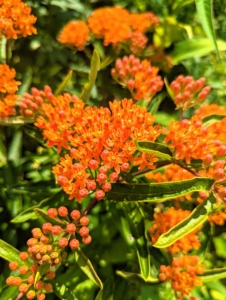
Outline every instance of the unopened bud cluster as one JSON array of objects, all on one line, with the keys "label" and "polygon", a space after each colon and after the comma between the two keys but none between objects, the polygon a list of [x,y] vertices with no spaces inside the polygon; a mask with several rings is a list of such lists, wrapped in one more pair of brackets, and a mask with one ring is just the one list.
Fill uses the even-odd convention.
[{"label": "unopened bud cluster", "polygon": [[[204,273],[204,265],[198,264],[199,258],[198,256],[182,256],[177,258],[173,258],[172,266],[161,265],[160,270],[159,279],[162,281],[167,281],[171,282],[173,290],[174,289],[177,300],[181,300],[186,299],[185,297],[190,295],[192,289],[196,286],[201,286],[202,282],[201,278],[196,275],[200,275]],[[190,297],[189,300],[196,300],[196,297]]]},{"label": "unopened bud cluster", "polygon": [[140,100],[144,99],[150,101],[155,94],[162,89],[163,85],[162,77],[158,75],[159,68],[152,66],[148,60],[144,60],[140,61],[141,60],[133,55],[128,56],[125,56],[121,59],[117,59],[115,66],[111,71],[113,78],[123,86],[128,88],[132,95],[135,100]]},{"label": "unopened bud cluster", "polygon": [[[90,244],[92,239],[89,233],[89,230],[87,226],[89,224],[89,220],[87,216],[82,216],[79,210],[72,210],[69,218],[68,210],[66,207],[62,206],[57,209],[51,207],[47,213],[49,217],[53,219],[53,223],[47,222],[42,225],[42,229],[38,228],[32,229],[32,235],[34,236],[27,241],[28,248],[28,252],[21,252],[20,255],[21,265],[16,261],[11,261],[9,264],[9,268],[13,271],[17,271],[19,276],[11,276],[7,278],[6,283],[11,286],[18,286],[19,292],[25,295],[27,299],[33,299],[37,296],[37,300],[45,300],[45,292],[52,292],[52,285],[48,281],[55,277],[55,270],[59,265],[67,256],[66,247],[70,247],[72,250],[76,250],[79,246],[80,242],[77,238],[76,234],[80,235],[84,244]],[[39,268],[44,265],[47,267],[45,272],[41,276],[40,280],[35,280],[37,272],[39,272]],[[33,261],[29,268],[29,261],[26,265],[22,263],[27,261],[30,257]],[[59,217],[66,218],[62,221]],[[56,224],[56,223],[61,225],[53,225],[52,223]]]},{"label": "unopened bud cluster", "polygon": [[189,108],[206,99],[211,89],[210,86],[208,86],[204,87],[205,83],[205,78],[201,78],[195,81],[193,77],[191,76],[186,76],[180,75],[170,84],[170,88],[173,93],[173,99],[176,105],[177,109],[181,108],[181,109],[185,110]]}]

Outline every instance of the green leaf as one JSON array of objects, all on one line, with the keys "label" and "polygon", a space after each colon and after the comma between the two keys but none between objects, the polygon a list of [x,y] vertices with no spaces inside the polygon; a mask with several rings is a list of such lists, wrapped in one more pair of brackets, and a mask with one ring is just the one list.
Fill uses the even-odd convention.
[{"label": "green leaf", "polygon": [[91,69],[89,75],[89,82],[85,84],[84,88],[80,97],[80,99],[81,99],[86,103],[89,99],[91,91],[95,83],[98,71],[100,68],[100,58],[98,52],[95,50],[94,50],[91,61]]},{"label": "green leaf", "polygon": [[114,278],[113,276],[109,278],[104,282],[103,287],[103,289],[99,291],[98,295],[96,296],[95,300],[113,300],[113,292],[114,282]]},{"label": "green leaf", "polygon": [[220,121],[225,118],[226,118],[226,115],[214,114],[212,115],[210,115],[203,118],[202,121],[205,126],[209,126],[218,121]]},{"label": "green leaf", "polygon": [[174,99],[174,95],[173,92],[170,87],[168,81],[166,77],[165,76],[164,81],[165,85],[168,93],[172,99]]},{"label": "green leaf", "polygon": [[0,125],[5,126],[18,125],[22,125],[32,123],[34,123],[34,119],[24,117],[18,116],[20,117],[12,117],[4,118],[0,118]]},{"label": "green leaf", "polygon": [[203,282],[214,281],[212,280],[217,280],[221,279],[226,278],[226,268],[221,268],[217,269],[208,270],[203,274],[198,276],[202,279]]},{"label": "green leaf", "polygon": [[144,279],[145,280],[149,277],[150,273],[150,255],[147,246],[147,242],[145,234],[144,219],[144,215],[143,217],[142,211],[138,203],[124,203],[127,218],[129,222],[130,228],[132,235],[135,240],[135,245],[141,273],[141,275]]},{"label": "green leaf", "polygon": [[179,1],[174,1],[172,7],[172,9],[175,15],[179,15],[178,14],[183,7],[190,4],[194,2],[196,0],[177,0]]},{"label": "green leaf", "polygon": [[17,297],[19,293],[18,288],[17,286],[7,286],[0,294],[0,299],[5,300],[11,299],[15,299],[15,297]]},{"label": "green leaf", "polygon": [[139,151],[150,154],[152,153],[156,155],[157,157],[171,161],[172,159],[172,153],[169,148],[165,146],[162,144],[154,142],[148,142],[136,141],[135,139],[135,145]]},{"label": "green leaf", "polygon": [[217,53],[217,54],[219,58],[219,53],[214,31],[213,24],[213,20],[212,9],[213,11],[212,4],[212,0],[196,0],[196,4],[197,10],[199,17],[200,21],[205,32],[207,36],[212,43]]},{"label": "green leaf", "polygon": [[13,162],[14,165],[17,166],[19,165],[19,159],[21,154],[22,144],[22,132],[21,130],[17,130],[13,136],[13,138],[10,144],[8,154],[8,160]]},{"label": "green leaf", "polygon": [[35,276],[34,285],[35,286],[36,284],[43,276],[50,267],[50,264],[47,263],[39,266]]},{"label": "green leaf", "polygon": [[61,83],[57,88],[54,94],[56,95],[54,96],[57,96],[63,92],[66,86],[67,86],[71,79],[72,78],[73,72],[72,70],[69,70],[68,74],[66,75],[64,79]]},{"label": "green leaf", "polygon": [[68,288],[65,284],[58,283],[56,280],[52,281],[51,279],[51,283],[53,286],[53,290],[58,297],[63,300],[78,300],[74,294],[71,290],[72,289]]},{"label": "green leaf", "polygon": [[125,279],[139,279],[137,280],[143,283],[145,282],[146,283],[153,284],[157,284],[161,283],[158,278],[149,277],[145,279],[143,277],[141,274],[134,273],[122,271],[117,270],[116,273],[118,275],[124,278]]},{"label": "green leaf", "polygon": [[201,235],[201,247],[196,251],[196,255],[198,255],[200,259],[199,262],[202,262],[205,258],[206,254],[208,251],[210,247],[211,242],[213,234],[213,226],[211,226],[209,222],[206,222],[202,229],[200,233]]},{"label": "green leaf", "polygon": [[80,248],[78,248],[75,252],[75,259],[77,263],[83,271],[88,277],[90,279],[97,285],[102,289],[103,289],[103,285],[94,268],[90,261],[84,254]]},{"label": "green leaf", "polygon": [[131,232],[130,228],[123,205],[123,203],[116,203],[111,201],[109,204],[110,211],[117,227],[122,236],[128,245],[129,246],[134,246],[134,242],[135,242]]},{"label": "green leaf", "polygon": [[6,164],[7,160],[6,148],[2,140],[0,138],[0,168]]},{"label": "green leaf", "polygon": [[49,222],[54,225],[65,226],[67,224],[66,221],[63,221],[59,219],[54,218],[50,218],[46,212],[41,209],[37,208],[34,208],[34,211],[38,217],[42,219],[46,222]]},{"label": "green leaf", "polygon": [[32,81],[32,74],[33,72],[31,67],[27,67],[27,68],[24,74],[22,79],[22,83],[19,87],[17,94],[21,95],[21,96],[26,92],[27,92],[29,88]]},{"label": "green leaf", "polygon": [[[19,256],[20,252],[12,246],[5,242],[6,241],[0,240],[0,257],[1,257],[6,260],[10,262],[11,261],[15,261],[19,264],[21,265],[21,260]],[[29,261],[23,261],[23,265],[26,264],[24,265],[30,266]]]},{"label": "green leaf", "polygon": [[200,226],[207,220],[209,215],[213,210],[216,200],[212,194],[211,194],[209,198],[195,208],[191,214],[185,219],[172,228],[167,232],[166,233],[161,235],[157,241],[153,246],[159,248],[165,248],[169,246],[175,242],[179,239],[196,229],[196,228]]},{"label": "green leaf", "polygon": [[[181,61],[187,59],[196,57],[205,56],[207,55],[214,50],[214,47],[212,43],[209,39],[201,38],[202,39],[193,38],[195,39],[190,39],[181,41],[176,43],[175,44],[173,51],[168,54],[172,57],[173,63],[173,64],[177,64]],[[219,51],[225,51],[226,49],[226,42],[222,40],[217,40],[217,43]]]},{"label": "green leaf", "polygon": [[147,184],[136,184],[112,183],[112,190],[105,195],[108,200],[121,201],[119,202],[126,201],[154,202],[161,202],[183,196],[191,192],[209,190],[215,181],[211,178],[197,177],[197,178],[176,182],[153,183]]},{"label": "green leaf", "polygon": [[118,56],[114,53],[116,52],[113,52],[111,53],[107,56],[105,58],[100,64],[100,70],[104,69],[114,61],[117,57]]}]

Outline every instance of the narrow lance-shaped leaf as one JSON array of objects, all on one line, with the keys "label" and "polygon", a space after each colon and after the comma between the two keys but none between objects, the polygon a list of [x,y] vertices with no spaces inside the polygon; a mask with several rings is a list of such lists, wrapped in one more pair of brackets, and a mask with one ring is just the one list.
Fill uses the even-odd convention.
[{"label": "narrow lance-shaped leaf", "polygon": [[60,84],[55,92],[55,96],[57,96],[63,92],[66,86],[67,86],[71,79],[73,74],[73,72],[71,69],[65,77],[61,84]]},{"label": "narrow lance-shaped leaf", "polygon": [[197,10],[199,17],[200,21],[205,32],[207,36],[213,44],[219,58],[219,53],[214,31],[213,24],[212,4],[212,0],[196,0],[196,4]]},{"label": "narrow lance-shaped leaf", "polygon": [[116,273],[118,275],[125,279],[135,279],[144,284],[144,283],[153,284],[157,284],[161,283],[158,278],[149,277],[146,279],[143,278],[141,274],[134,273],[123,271],[121,271],[117,270]]},{"label": "narrow lance-shaped leaf", "polygon": [[95,300],[113,300],[113,292],[114,282],[114,278],[113,276],[109,278],[104,282],[103,287],[103,289],[99,291],[98,295],[96,296]]},{"label": "narrow lance-shaped leaf", "polygon": [[[190,58],[199,57],[207,55],[212,51],[214,50],[214,46],[210,40],[202,38],[198,39],[199,38],[195,38],[193,39],[183,40],[179,42],[175,43],[175,45],[173,51],[169,53],[172,58],[173,62],[173,64],[177,64],[182,60],[188,59]],[[226,49],[226,42],[218,39],[217,42],[218,47],[219,51],[225,51]]]},{"label": "narrow lance-shaped leaf", "polygon": [[164,234],[162,234],[154,245],[154,247],[161,248],[165,248],[169,246],[175,242],[179,239],[196,229],[198,227],[202,225],[208,218],[209,214],[213,211],[216,200],[212,194],[211,194],[209,198],[195,208],[191,214],[185,219],[172,228],[167,232]]},{"label": "narrow lance-shaped leaf", "polygon": [[171,89],[167,79],[165,76],[164,81],[165,85],[168,93],[172,99],[174,99],[174,95],[172,89]]},{"label": "narrow lance-shaped leaf", "polygon": [[39,266],[35,276],[34,285],[35,286],[36,284],[42,277],[50,267],[51,266],[47,263],[48,264],[44,264]]},{"label": "narrow lance-shaped leaf", "polygon": [[65,226],[66,224],[65,222],[59,219],[54,218],[50,218],[46,212],[41,209],[37,208],[34,208],[34,210],[37,216],[42,219],[46,222],[49,222],[54,225]]},{"label": "narrow lance-shaped leaf", "polygon": [[226,118],[226,114],[213,114],[208,116],[207,116],[202,119],[203,124],[206,126],[208,126],[216,122],[220,121],[225,118]]},{"label": "narrow lance-shaped leaf", "polygon": [[155,154],[158,157],[163,159],[172,160],[172,153],[169,148],[159,143],[151,142],[135,141],[135,144],[138,150],[142,152],[150,154],[151,153]]},{"label": "narrow lance-shaped leaf", "polygon": [[84,88],[80,97],[85,103],[89,100],[90,94],[93,87],[95,83],[98,71],[100,68],[100,58],[98,53],[95,49],[91,60],[91,69],[89,75],[89,82],[85,84]]},{"label": "narrow lance-shaped leaf", "polygon": [[147,241],[145,237],[144,217],[138,203],[124,203],[127,219],[128,219],[132,235],[135,240],[136,250],[139,264],[142,277],[146,280],[149,277],[150,273],[150,255],[148,251],[147,245]]},{"label": "narrow lance-shaped leaf", "polygon": [[[19,264],[22,264],[22,262],[19,256],[20,252],[12,246],[5,242],[6,241],[0,240],[0,257],[1,257],[6,260],[10,262],[11,261],[15,261]],[[23,261],[23,266],[24,264],[28,266],[30,266],[29,261]]]},{"label": "narrow lance-shaped leaf", "polygon": [[214,182],[212,178],[197,177],[197,178],[176,182],[155,183],[145,184],[135,184],[127,183],[129,184],[119,183],[112,183],[112,190],[106,194],[106,199],[111,200],[122,202],[125,201],[153,202],[162,202],[182,196],[183,196],[189,193],[194,192],[206,190],[210,190],[210,189]]},{"label": "narrow lance-shaped leaf", "polygon": [[204,273],[201,275],[198,276],[203,280],[201,281],[205,282],[212,281],[221,279],[226,278],[226,268],[218,268],[220,269],[216,269],[208,270]]},{"label": "narrow lance-shaped leaf", "polygon": [[0,118],[0,125],[6,126],[17,125],[22,125],[32,123],[34,123],[34,119],[29,118],[25,117],[20,117],[21,116],[17,117],[12,117],[4,118]]},{"label": "narrow lance-shaped leaf", "polygon": [[83,271],[88,277],[90,279],[97,285],[102,289],[103,287],[103,285],[94,268],[89,259],[85,256],[80,248],[78,248],[75,252],[75,259],[77,263]]}]

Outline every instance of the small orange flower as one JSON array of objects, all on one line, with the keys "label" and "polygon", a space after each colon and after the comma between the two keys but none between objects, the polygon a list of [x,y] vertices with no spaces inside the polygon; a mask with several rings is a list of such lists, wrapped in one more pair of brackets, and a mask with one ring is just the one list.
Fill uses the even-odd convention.
[{"label": "small orange flower", "polygon": [[172,121],[169,126],[169,129],[165,130],[166,136],[165,141],[166,143],[170,141],[169,147],[174,150],[174,155],[175,159],[180,160],[185,159],[186,163],[190,163],[191,159],[204,159],[207,154],[215,154],[220,147],[222,142],[216,143],[218,137],[214,131],[203,125],[201,120],[196,116],[195,116],[188,120],[185,119],[180,122],[178,121]]},{"label": "small orange flower", "polygon": [[129,25],[126,21],[129,17],[129,13],[126,9],[119,7],[106,7],[102,8],[96,9],[88,19],[88,25],[92,33],[98,37],[104,39],[104,45],[107,46],[112,43],[115,47],[119,42],[122,42],[126,40],[131,30]]},{"label": "small orange flower", "polygon": [[196,286],[201,286],[202,282],[201,278],[196,275],[204,274],[204,265],[198,264],[199,258],[198,256],[179,256],[181,257],[174,258],[171,266],[160,265],[160,272],[159,276],[160,280],[165,281],[172,281],[172,287],[175,291],[176,299],[180,300],[185,299],[189,296],[192,290]]},{"label": "small orange flower", "polygon": [[24,3],[20,0],[0,0],[0,16],[1,14],[0,23],[0,37],[4,36],[8,39],[16,39],[21,36],[25,37],[28,35],[36,34],[37,32],[33,25],[36,21],[37,18],[31,14],[31,8]]},{"label": "small orange flower", "polygon": [[89,34],[89,29],[87,25],[84,22],[80,21],[71,21],[65,25],[61,31],[58,37],[58,41],[63,44],[76,47],[79,51],[84,50],[86,43],[90,39]]},{"label": "small orange flower", "polygon": [[136,31],[131,31],[128,36],[127,41],[129,45],[131,52],[136,55],[140,55],[142,51],[143,50],[144,50],[148,41],[148,39],[142,32]]},{"label": "small orange flower", "polygon": [[129,17],[129,22],[133,30],[143,33],[144,33],[152,27],[154,27],[158,25],[159,24],[159,20],[157,16],[150,12],[145,12],[147,13],[131,13]]},{"label": "small orange flower", "polygon": [[15,80],[16,73],[14,69],[10,69],[8,65],[4,64],[0,66],[0,118],[6,118],[11,115],[15,114],[15,110],[14,106],[16,105],[16,102],[19,97],[18,95],[15,95],[15,93],[18,89],[18,85],[20,85],[20,82]]}]

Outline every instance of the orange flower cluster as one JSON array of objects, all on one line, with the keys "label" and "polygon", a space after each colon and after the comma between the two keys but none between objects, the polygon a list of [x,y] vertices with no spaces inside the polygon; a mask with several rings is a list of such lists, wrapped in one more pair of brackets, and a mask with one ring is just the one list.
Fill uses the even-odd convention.
[{"label": "orange flower cluster", "polygon": [[221,147],[222,147],[222,143],[218,139],[216,133],[211,130],[203,125],[201,120],[197,116],[193,116],[190,120],[185,119],[181,121],[172,121],[169,126],[169,129],[165,130],[166,137],[165,139],[165,143],[170,142],[169,147],[173,149],[174,153],[174,159],[181,160],[185,159],[186,163],[190,163],[191,159],[199,159],[203,160],[207,154],[216,154]]},{"label": "orange flower cluster", "polygon": [[137,55],[141,54],[142,50],[144,50],[148,41],[147,37],[141,32],[135,31],[131,31],[133,32],[130,32],[127,38],[127,42],[130,48],[130,51],[136,55]]},{"label": "orange flower cluster", "polygon": [[66,93],[57,97],[54,96],[50,87],[45,85],[44,91],[40,91],[35,88],[30,89],[32,94],[25,93],[20,104],[20,111],[22,115],[33,118],[37,118],[37,122],[35,124],[37,127],[43,130],[43,135],[47,142],[47,146],[50,147],[57,146],[59,152],[61,153],[62,147],[66,149],[70,149],[68,142],[72,137],[75,131],[73,127],[80,119],[83,111],[84,105],[83,101],[79,100],[77,96],[71,96],[70,94]]},{"label": "orange flower cluster", "polygon": [[87,41],[90,39],[89,34],[89,29],[85,22],[79,21],[72,21],[68,23],[67,23],[65,27],[63,28],[58,37],[58,41],[63,44],[76,47],[79,51],[84,50]]},{"label": "orange flower cluster", "polygon": [[139,32],[144,33],[150,29],[150,28],[158,25],[159,24],[159,20],[157,16],[150,12],[145,12],[147,13],[131,13],[129,16],[129,23],[134,31],[138,31]]},{"label": "orange flower cluster", "polygon": [[214,115],[212,114],[226,115],[226,111],[225,107],[221,106],[220,106],[217,104],[202,104],[194,113],[201,118],[203,118],[207,116]]},{"label": "orange flower cluster", "polygon": [[[162,213],[157,214],[156,212],[154,215],[154,220],[152,226],[149,230],[149,231],[151,238],[152,244],[154,244],[162,234],[167,232],[169,230],[174,226],[189,216],[191,212],[187,210],[178,209],[177,211],[173,206],[166,211]],[[188,234],[182,238],[178,240],[173,244],[167,248],[167,251],[173,254],[180,252],[187,253],[193,249],[199,249],[200,245],[201,245],[197,235],[197,233],[199,229],[195,229],[194,231]]]},{"label": "orange flower cluster", "polygon": [[87,20],[87,25],[81,21],[71,21],[63,28],[59,36],[58,41],[64,44],[72,45],[76,47],[80,50],[83,50],[86,42],[89,38],[89,31],[98,38],[103,38],[103,42],[104,46],[112,45],[117,46],[121,42],[129,43],[131,51],[138,54],[146,46],[147,38],[144,33],[158,24],[158,17],[149,12],[140,14],[138,13],[134,13],[130,14],[126,9],[119,7],[104,7],[95,10]]},{"label": "orange flower cluster", "polygon": [[105,195],[111,188],[110,182],[118,181],[118,175],[121,171],[126,173],[130,168],[130,163],[144,167],[155,168],[154,163],[157,159],[153,154],[139,153],[136,149],[133,140],[153,141],[160,135],[161,131],[157,126],[152,127],[155,118],[149,113],[147,113],[145,108],[134,105],[132,100],[125,99],[119,102],[115,101],[110,104],[110,110],[106,108],[88,107],[84,109],[79,122],[73,127],[75,133],[70,140],[71,149],[70,154],[61,159],[60,164],[53,168],[53,171],[65,192],[70,195],[70,199],[76,198],[78,201],[87,196],[89,192],[95,191],[95,197],[99,200],[103,199]]},{"label": "orange flower cluster", "polygon": [[188,76],[184,77],[185,76],[181,75],[177,77],[177,79],[170,84],[170,87],[174,97],[173,99],[176,105],[177,109],[181,108],[181,109],[185,110],[193,106],[206,99],[206,98],[210,91],[210,86],[208,86],[204,87],[205,82],[205,78],[201,78],[195,81],[193,77],[192,76]]},{"label": "orange flower cluster", "polygon": [[28,35],[36,34],[37,32],[33,25],[36,21],[37,18],[31,14],[31,8],[24,3],[20,0],[0,0],[0,16],[1,14],[0,23],[0,37],[4,36],[8,39],[16,39],[21,36],[25,37]]},{"label": "orange flower cluster", "polygon": [[159,70],[157,67],[151,66],[150,62],[146,60],[141,61],[133,55],[128,56],[130,57],[125,56],[121,59],[117,59],[115,66],[111,71],[113,78],[123,86],[125,86],[129,89],[135,100],[140,100],[144,99],[150,101],[153,96],[159,91],[163,88],[163,82],[161,76],[157,75]]},{"label": "orange flower cluster", "polygon": [[121,171],[126,173],[130,168],[130,163],[137,165],[141,168],[147,167],[151,169],[155,168],[154,163],[157,159],[154,154],[139,153],[136,148],[133,140],[154,141],[161,133],[161,129],[157,126],[153,126],[154,121],[154,117],[143,108],[135,105],[132,100],[125,99],[119,102],[115,101],[110,104],[110,108],[84,107],[84,103],[75,96],[67,94],[55,97],[52,93],[51,88],[46,86],[43,91],[39,91],[33,87],[32,91],[32,95],[25,94],[20,104],[21,112],[23,115],[37,118],[35,125],[43,131],[43,135],[47,142],[48,147],[57,146],[59,152],[64,148],[70,150],[70,155],[66,155],[60,159],[60,164],[53,168],[53,173],[57,176],[57,180],[66,193],[70,195],[70,199],[76,198],[79,201],[88,196],[89,191],[95,191],[95,197],[100,200],[104,198],[106,192],[110,191],[111,187],[110,183],[118,180],[118,175]]},{"label": "orange flower cluster", "polygon": [[[177,300],[183,300],[187,296],[189,296],[192,290],[196,286],[201,286],[202,282],[201,278],[196,275],[198,274],[200,275],[204,273],[204,265],[198,264],[199,258],[198,256],[182,256],[177,258],[173,258],[172,266],[168,266],[162,265],[160,268],[160,272],[159,276],[160,280],[165,281],[172,281],[172,287],[175,291]],[[190,297],[189,300],[196,300],[196,297]]]},{"label": "orange flower cluster", "polygon": [[6,118],[11,115],[15,114],[15,109],[14,107],[19,96],[15,95],[15,93],[18,89],[18,85],[20,85],[20,82],[15,80],[14,79],[16,75],[16,73],[15,69],[10,69],[8,65],[7,64],[3,64],[1,65],[0,66],[0,118]]},{"label": "orange flower cluster", "polygon": [[130,13],[126,9],[119,7],[103,7],[105,8],[100,8],[93,11],[92,15],[87,19],[88,25],[90,29],[93,34],[100,38],[104,38],[104,45],[107,46],[112,43],[115,47],[119,42],[122,42],[126,40],[131,30],[129,22],[128,23]]}]

